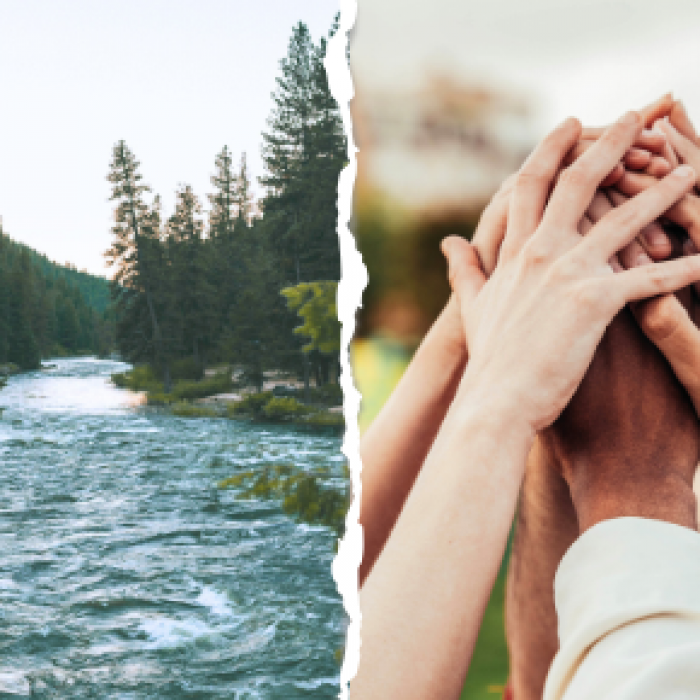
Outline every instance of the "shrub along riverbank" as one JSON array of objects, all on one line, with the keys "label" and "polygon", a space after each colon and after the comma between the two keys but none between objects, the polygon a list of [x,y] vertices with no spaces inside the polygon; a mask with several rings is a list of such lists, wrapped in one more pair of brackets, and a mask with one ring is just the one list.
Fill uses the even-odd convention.
[{"label": "shrub along riverbank", "polygon": [[[225,367],[211,375],[195,380],[186,368],[177,368],[173,375],[174,385],[170,392],[166,393],[163,386],[149,366],[143,365],[126,372],[112,375],[113,384],[121,388],[146,392],[148,405],[166,408],[175,415],[186,417],[222,417],[259,423],[271,423],[322,428],[343,429],[345,420],[341,412],[331,409],[342,405],[342,389],[337,385],[331,384],[320,387],[312,387],[307,391],[280,384],[270,391],[247,393],[243,387],[232,379],[231,370]],[[229,394],[234,391],[241,391],[241,398],[236,400],[225,398],[219,401],[203,403],[203,399]]]},{"label": "shrub along riverbank", "polygon": [[239,495],[246,498],[275,500],[281,502],[283,511],[298,521],[313,525],[322,525],[332,528],[340,538],[343,534],[345,517],[349,504],[349,471],[345,468],[344,488],[328,483],[331,479],[330,471],[326,468],[317,468],[310,473],[288,465],[267,466],[260,470],[247,470],[218,483],[218,488],[240,488]]}]

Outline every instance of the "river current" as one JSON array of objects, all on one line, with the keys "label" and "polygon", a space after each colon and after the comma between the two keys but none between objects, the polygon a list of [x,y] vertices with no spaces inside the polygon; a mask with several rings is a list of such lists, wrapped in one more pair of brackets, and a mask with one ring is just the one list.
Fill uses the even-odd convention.
[{"label": "river current", "polygon": [[337,698],[339,669],[335,654],[344,644],[344,612],[330,572],[335,536],[329,529],[295,523],[274,502],[246,500],[234,490],[219,490],[215,483],[242,470],[264,465],[329,466],[343,474],[339,438],[219,419],[176,417],[142,407],[139,395],[111,386],[109,375],[128,367],[120,363],[93,359],[52,360],[49,369],[12,377],[0,397],[0,698],[180,699]]}]

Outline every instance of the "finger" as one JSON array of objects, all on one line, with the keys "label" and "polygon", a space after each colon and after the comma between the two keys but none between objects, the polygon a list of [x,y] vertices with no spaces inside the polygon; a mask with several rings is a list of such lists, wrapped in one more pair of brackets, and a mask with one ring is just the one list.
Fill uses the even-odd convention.
[{"label": "finger", "polygon": [[643,229],[669,209],[692,188],[696,178],[695,171],[687,166],[681,166],[671,174],[640,194],[617,207],[600,221],[579,246],[581,255],[593,259],[606,260],[629,243]]},{"label": "finger", "polygon": [[700,248],[700,200],[697,196],[691,195],[686,195],[664,213],[665,218],[684,229],[697,248]]},{"label": "finger", "polygon": [[648,189],[653,186],[658,182],[658,178],[642,173],[626,171],[615,186],[615,189],[628,197],[633,197]]},{"label": "finger", "polygon": [[631,112],[622,117],[589,149],[572,165],[563,173],[552,194],[543,219],[547,224],[546,228],[551,234],[564,228],[570,230],[578,224],[591,202],[599,185],[621,159],[634,142],[641,130],[641,122],[638,114]]},{"label": "finger", "polygon": [[[554,180],[567,153],[574,147],[580,136],[581,126],[577,120],[570,118],[548,135],[536,148],[526,161],[518,175],[512,195],[508,218],[507,232],[501,252],[505,256],[514,256],[539,225]],[[574,223],[575,227],[585,212],[581,211]],[[606,174],[611,170],[616,163],[612,163]]]},{"label": "finger", "polygon": [[639,148],[631,147],[623,157],[624,166],[634,170],[643,170],[649,166],[652,160],[652,154],[648,151]]},{"label": "finger", "polygon": [[657,178],[664,177],[670,173],[672,169],[669,163],[665,158],[658,156],[651,156],[649,164],[646,166],[645,171],[647,174]]},{"label": "finger", "polygon": [[675,103],[672,93],[667,93],[654,102],[638,111],[639,112],[646,128],[650,128],[657,120],[667,116],[671,113]]},{"label": "finger", "polygon": [[[638,243],[642,246],[652,261],[658,261],[667,259],[673,254],[674,248],[673,243],[667,233],[656,220],[642,229],[637,239]],[[606,192],[607,196],[616,208],[628,201],[627,197],[616,190],[611,189]]]},{"label": "finger", "polygon": [[441,249],[447,260],[449,283],[459,302],[460,306],[463,311],[473,302],[486,280],[477,252],[466,240],[457,236],[450,236],[442,241]]},{"label": "finger", "polygon": [[[674,260],[647,265],[630,269],[609,278],[609,284],[618,285],[617,288],[627,302],[633,302],[664,294],[668,294],[700,281],[700,255],[689,257],[682,257]],[[594,232],[590,232],[584,241],[589,239]]]},{"label": "finger", "polygon": [[[682,249],[682,255],[686,257],[697,255],[698,249],[692,239],[689,239],[684,242]],[[693,287],[696,293],[700,296],[700,283],[696,283]]]},{"label": "finger", "polygon": [[508,212],[511,196],[515,181],[515,176],[509,176],[504,182],[482,214],[475,233],[472,239],[472,243],[480,259],[482,267],[487,277],[491,275],[496,266],[501,245],[505,236],[508,218]]},{"label": "finger", "polygon": [[626,269],[652,264],[653,260],[649,256],[637,239],[631,242],[622,250],[618,254],[618,258],[623,268]]},{"label": "finger", "polygon": [[[666,140],[662,133],[646,127],[639,135],[633,145],[637,148],[648,151],[654,154],[662,155],[664,146]],[[583,129],[581,140],[590,144],[598,140],[605,132],[608,127],[587,127]]]},{"label": "finger", "polygon": [[658,129],[663,132],[672,147],[676,152],[680,161],[696,169],[700,169],[700,149],[698,146],[683,135],[667,120],[658,121]]},{"label": "finger", "polygon": [[692,142],[700,145],[700,140],[695,129],[693,124],[688,115],[684,105],[680,100],[677,100],[668,116],[670,123],[686,138]]},{"label": "finger", "polygon": [[602,191],[597,191],[587,211],[587,215],[593,223],[597,223],[614,208],[612,203]]},{"label": "finger", "polygon": [[[592,140],[581,140],[571,149],[564,160],[563,165],[568,166],[572,164],[596,142]],[[606,187],[612,186],[623,176],[625,169],[624,163],[618,163],[603,181],[600,185]],[[631,162],[640,164],[636,169],[641,170],[648,165],[651,159],[651,154],[647,153],[647,157],[641,156],[632,156]],[[638,154],[643,154],[646,152],[638,148]],[[633,169],[635,169],[633,165],[629,165]],[[645,162],[641,165],[642,161]]]},{"label": "finger", "polygon": [[624,176],[625,172],[625,166],[619,162],[607,177],[601,182],[600,187],[610,187],[615,186],[620,179]]},{"label": "finger", "polygon": [[671,169],[675,169],[680,163],[677,157],[675,152],[661,131],[657,132],[663,137],[663,143],[664,143],[662,151],[659,155],[665,159],[668,163],[670,165]]},{"label": "finger", "polygon": [[[608,177],[610,177],[614,174],[623,172],[625,166],[629,167],[634,170],[642,170],[650,164],[652,156],[650,152],[641,148],[632,147],[623,157],[623,163],[618,163]],[[564,160],[563,165],[568,166],[572,164],[582,156],[595,142],[595,140],[580,140],[569,152]],[[609,186],[607,183],[602,186]]]},{"label": "finger", "polygon": [[594,224],[588,216],[584,216],[579,224],[578,229],[580,235],[585,236],[592,228]]},{"label": "finger", "polygon": [[694,323],[681,303],[673,294],[666,294],[660,297],[630,306],[642,330],[667,359],[677,377],[688,393],[697,411],[700,412],[700,331]]}]

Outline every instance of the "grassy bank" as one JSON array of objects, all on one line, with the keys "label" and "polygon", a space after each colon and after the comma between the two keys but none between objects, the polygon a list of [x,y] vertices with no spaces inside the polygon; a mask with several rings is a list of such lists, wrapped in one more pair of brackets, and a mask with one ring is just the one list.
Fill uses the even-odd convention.
[{"label": "grassy bank", "polygon": [[227,406],[227,417],[234,419],[239,419],[262,423],[283,423],[301,426],[332,428],[342,429],[345,425],[342,413],[330,411],[323,393],[326,388],[315,389],[316,403],[305,403],[292,396],[276,396],[270,391],[250,394],[238,401],[229,402]]},{"label": "grassy bank", "polygon": [[[232,380],[231,371],[227,368],[200,379],[194,379],[190,376],[174,375],[174,385],[171,391],[166,393],[162,383],[149,366],[138,366],[126,372],[112,375],[112,381],[118,387],[147,393],[147,405],[166,408],[175,415],[189,418],[212,417],[222,417],[259,423],[285,424],[315,428],[328,428],[341,430],[345,427],[342,413],[329,409],[342,403],[342,391],[338,385],[329,385],[322,387],[311,387],[308,392],[281,384],[276,390],[252,393]],[[240,399],[202,403],[203,399],[224,395],[238,389],[243,394]]]}]

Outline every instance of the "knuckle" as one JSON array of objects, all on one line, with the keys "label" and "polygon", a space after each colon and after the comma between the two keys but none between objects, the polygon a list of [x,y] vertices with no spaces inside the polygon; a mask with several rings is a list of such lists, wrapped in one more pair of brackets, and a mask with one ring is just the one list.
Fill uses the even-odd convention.
[{"label": "knuckle", "polygon": [[564,170],[561,175],[560,180],[563,187],[574,189],[578,189],[587,185],[590,178],[588,173],[586,167],[579,162],[576,163],[576,164]]},{"label": "knuckle", "polygon": [[607,215],[610,225],[613,229],[619,229],[628,230],[637,227],[641,228],[642,213],[637,206],[623,206],[625,205],[616,208]]},{"label": "knuckle", "polygon": [[628,132],[628,127],[620,124],[615,124],[605,135],[603,138],[604,145],[608,148],[617,150],[624,147],[629,139]]},{"label": "knuckle", "polygon": [[643,305],[638,315],[642,327],[649,336],[658,341],[669,337],[676,329],[678,321],[671,302],[672,297],[661,297],[647,302]]},{"label": "knuckle", "polygon": [[523,248],[522,253],[522,257],[524,265],[531,268],[541,267],[547,264],[551,257],[551,252],[548,246],[544,246],[544,245],[531,239]]},{"label": "knuckle", "polygon": [[550,178],[546,174],[539,170],[534,168],[525,168],[517,174],[515,181],[515,189],[527,189],[538,188],[545,184],[549,183]]},{"label": "knuckle", "polygon": [[574,256],[568,255],[559,259],[551,268],[549,272],[550,280],[556,286],[569,283],[581,278],[583,264]]},{"label": "knuckle", "polygon": [[602,286],[592,283],[580,283],[573,288],[572,293],[572,299],[577,308],[584,311],[592,311],[601,306],[604,301],[604,296],[602,292]]}]

